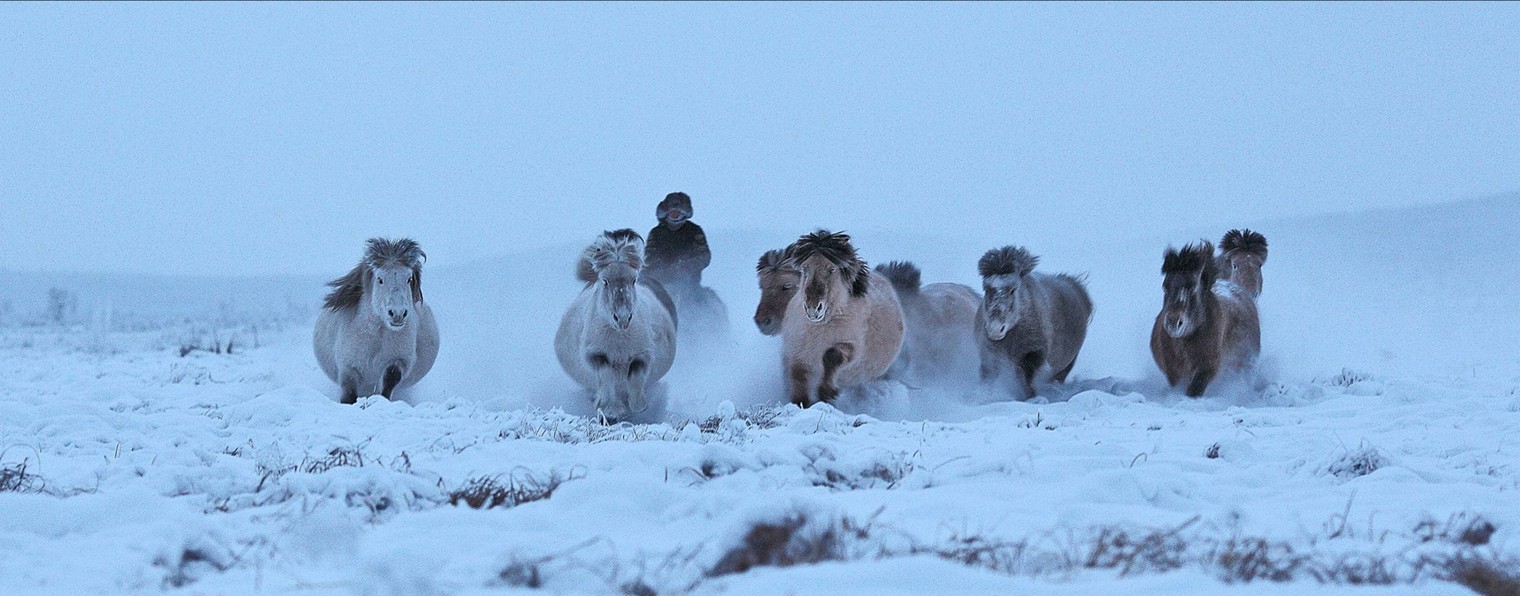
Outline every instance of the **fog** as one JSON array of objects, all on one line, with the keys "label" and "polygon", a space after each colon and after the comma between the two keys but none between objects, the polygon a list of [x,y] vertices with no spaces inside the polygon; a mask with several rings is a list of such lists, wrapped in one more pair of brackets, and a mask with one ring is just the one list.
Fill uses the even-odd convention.
[{"label": "fog", "polygon": [[[698,222],[723,230],[844,228],[862,234],[963,238],[970,247],[1018,242],[1081,245],[1116,237],[1147,238],[1271,218],[1451,201],[1513,191],[1520,181],[1520,11],[1513,5],[67,5],[0,5],[0,269],[171,274],[336,275],[351,265],[364,237],[402,233],[422,240],[434,266],[462,265],[499,255],[582,242],[601,228],[650,226],[655,203],[667,192],[683,189],[695,198]],[[916,248],[876,251],[892,257],[937,258]]]}]

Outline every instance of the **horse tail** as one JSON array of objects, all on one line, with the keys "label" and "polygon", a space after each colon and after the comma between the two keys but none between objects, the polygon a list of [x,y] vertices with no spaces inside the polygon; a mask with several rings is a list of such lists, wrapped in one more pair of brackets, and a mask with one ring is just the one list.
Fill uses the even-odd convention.
[{"label": "horse tail", "polygon": [[1090,322],[1095,309],[1094,304],[1087,290],[1088,274],[1074,274],[1062,273],[1054,275],[1056,279],[1068,285],[1067,291],[1068,297],[1078,309],[1085,314],[1085,320]]},{"label": "horse tail", "polygon": [[911,262],[903,261],[892,261],[887,263],[876,265],[875,270],[890,281],[898,295],[914,294],[918,292],[921,286],[921,270]]},{"label": "horse tail", "polygon": [[1229,279],[1249,292],[1254,297],[1261,295],[1263,284],[1261,269],[1268,257],[1268,243],[1264,235],[1248,229],[1236,229],[1226,232],[1220,243],[1222,261],[1228,266],[1223,271]]}]

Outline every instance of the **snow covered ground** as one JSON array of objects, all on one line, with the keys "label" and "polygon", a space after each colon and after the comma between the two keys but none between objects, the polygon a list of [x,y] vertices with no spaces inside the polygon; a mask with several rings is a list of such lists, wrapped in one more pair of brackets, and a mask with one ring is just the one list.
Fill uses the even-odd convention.
[{"label": "snow covered ground", "polygon": [[[345,407],[311,358],[308,326],[275,323],[319,295],[311,279],[266,280],[246,309],[207,282],[166,279],[101,300],[122,282],[3,274],[13,312],[41,307],[22,300],[63,284],[133,324],[6,328],[0,334],[0,584],[6,593],[81,593],[168,589],[204,593],[452,593],[541,588],[556,592],[687,593],[1239,593],[1244,594],[1471,593],[1451,576],[1467,569],[1509,569],[1519,555],[1520,317],[1513,303],[1520,277],[1511,242],[1520,232],[1520,196],[1436,207],[1254,223],[1271,241],[1263,306],[1266,384],[1226,386],[1193,401],[1162,388],[1144,345],[1159,301],[1161,247],[1225,230],[1180,230],[1150,238],[1106,238],[1098,231],[1059,230],[994,243],[1022,242],[1043,255],[1042,270],[1088,272],[1098,315],[1071,384],[1022,403],[980,387],[912,388],[886,382],[805,412],[783,405],[775,341],[752,330],[754,257],[808,230],[736,230],[706,221],[716,256],[707,281],[729,302],[733,337],[679,355],[660,410],[638,424],[601,426],[555,363],[549,346],[555,323],[576,289],[569,269],[574,243],[429,272],[427,293],[443,328],[444,350],[432,375],[397,403],[373,397]],[[973,265],[996,231],[942,239],[863,229],[855,237],[867,260],[914,259],[930,281],[975,282]],[[240,339],[231,354],[182,347],[232,333]]]}]

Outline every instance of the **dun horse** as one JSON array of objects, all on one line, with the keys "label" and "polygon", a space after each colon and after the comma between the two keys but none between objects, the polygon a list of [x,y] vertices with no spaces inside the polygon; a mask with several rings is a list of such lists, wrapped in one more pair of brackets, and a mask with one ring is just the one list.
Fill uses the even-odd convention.
[{"label": "dun horse", "polygon": [[761,297],[753,320],[762,335],[773,336],[780,333],[787,308],[800,283],[801,273],[789,263],[790,248],[771,250],[762,255],[758,262],[756,271],[761,293]]},{"label": "dun horse", "polygon": [[985,294],[977,316],[980,324],[982,379],[989,380],[1012,368],[1027,400],[1035,394],[1034,384],[1037,377],[1049,376],[1051,381],[1064,382],[1073,368],[1084,341],[1094,307],[1080,278],[1064,274],[1050,275],[1034,272],[1039,259],[1023,248],[1008,246],[987,252],[978,263]]},{"label": "dun horse", "polygon": [[805,407],[821,401],[830,401],[839,395],[840,388],[864,383],[881,377],[896,358],[902,344],[904,332],[903,314],[896,295],[886,278],[875,272],[859,257],[847,234],[819,231],[802,237],[792,247],[790,261],[800,273],[801,290],[792,297],[782,323],[784,369],[788,376],[791,402]]},{"label": "dun horse", "polygon": [[368,240],[366,253],[360,263],[344,276],[327,284],[334,288],[327,296],[314,333],[315,355],[323,371],[342,388],[342,403],[354,403],[358,397],[378,394],[390,399],[395,389],[412,386],[427,374],[435,362],[439,347],[438,327],[430,307],[424,303],[420,280],[421,266],[427,257],[415,241],[408,239],[393,240],[375,238]]},{"label": "dun horse", "polygon": [[[894,261],[876,267],[877,271],[889,280],[896,291],[904,313],[906,331],[902,349],[892,368],[892,375],[910,382],[956,378],[971,354],[977,353],[973,333],[980,299],[973,288],[957,283],[937,283],[921,286],[921,270],[910,262]],[[966,369],[966,375],[975,375],[975,368]]]},{"label": "dun horse", "polygon": [[555,341],[556,354],[563,368],[570,377],[592,393],[596,411],[609,420],[623,420],[648,408],[648,390],[668,372],[672,365],[676,348],[676,317],[673,302],[656,281],[640,279],[644,255],[644,240],[631,229],[604,233],[584,250],[577,266],[577,278],[587,284],[563,316]]},{"label": "dun horse", "polygon": [[1206,241],[1166,251],[1163,264],[1164,306],[1156,318],[1151,337],[1151,349],[1155,360],[1173,387],[1186,383],[1185,394],[1191,397],[1200,397],[1220,372],[1246,369],[1253,365],[1260,351],[1260,326],[1256,300],[1262,289],[1261,269],[1268,255],[1265,236],[1250,230],[1230,230],[1220,241],[1221,254],[1215,257],[1213,245]]}]

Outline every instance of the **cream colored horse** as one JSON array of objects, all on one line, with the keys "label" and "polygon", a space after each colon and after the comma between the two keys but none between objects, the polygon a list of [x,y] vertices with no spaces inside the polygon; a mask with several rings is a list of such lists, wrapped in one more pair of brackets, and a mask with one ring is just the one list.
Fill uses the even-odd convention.
[{"label": "cream colored horse", "polygon": [[886,278],[874,272],[857,255],[847,234],[820,231],[802,237],[792,248],[792,262],[800,274],[801,289],[792,298],[782,324],[784,366],[789,382],[791,401],[805,407],[821,401],[832,401],[843,388],[868,382],[882,377],[896,358],[903,342],[904,332],[903,313],[896,294]]},{"label": "cream colored horse", "polygon": [[667,373],[672,366],[676,350],[676,326],[673,306],[661,287],[649,280],[640,282],[644,245],[642,237],[629,229],[605,233],[584,250],[578,269],[578,278],[588,283],[563,316],[555,341],[556,354],[565,372],[574,380],[592,393],[594,405],[601,416],[613,422],[647,410],[649,389]]},{"label": "cream colored horse", "polygon": [[430,308],[423,300],[421,285],[421,266],[427,257],[414,240],[374,238],[368,241],[366,253],[360,263],[344,276],[328,284],[334,288],[326,298],[315,328],[314,341],[315,356],[323,371],[342,388],[342,403],[354,403],[358,397],[378,394],[390,399],[395,389],[412,386],[427,374],[436,360],[440,341],[437,323]]}]

